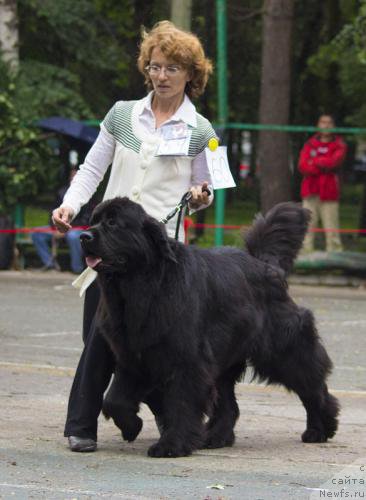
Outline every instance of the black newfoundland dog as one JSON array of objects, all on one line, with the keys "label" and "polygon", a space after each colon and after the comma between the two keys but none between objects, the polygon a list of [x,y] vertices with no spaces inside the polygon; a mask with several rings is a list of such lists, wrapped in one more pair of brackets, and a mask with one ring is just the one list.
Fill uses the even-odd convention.
[{"label": "black newfoundland dog", "polygon": [[336,434],[339,406],[336,398],[329,394],[326,383],[332,364],[319,338],[311,312],[295,304],[288,294],[286,277],[301,246],[309,218],[309,212],[294,203],[283,203],[276,206],[264,217],[259,215],[245,237],[247,251],[229,247],[205,249],[185,245],[168,237],[164,226],[145,212],[142,207],[126,198],[117,198],[100,204],[93,213],[90,230],[81,234],[82,245],[89,265],[97,271],[102,293],[102,301],[98,312],[101,330],[116,357],[115,377],[104,402],[103,413],[114,420],[125,440],[133,441],[141,430],[142,421],[137,415],[141,401],[147,403],[155,415],[161,435],[159,440],[148,449],[150,457],[184,456],[199,448],[216,448],[234,445],[234,425],[240,414],[233,389],[249,365],[257,378],[271,384],[280,384],[299,395],[307,414],[307,426],[301,437],[304,442],[324,442]]}]

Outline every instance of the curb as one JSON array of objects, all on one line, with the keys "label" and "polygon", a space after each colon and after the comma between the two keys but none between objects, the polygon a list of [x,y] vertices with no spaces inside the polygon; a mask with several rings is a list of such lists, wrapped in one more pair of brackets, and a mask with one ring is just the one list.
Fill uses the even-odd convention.
[{"label": "curb", "polygon": [[288,283],[291,285],[322,286],[335,287],[352,287],[357,288],[364,287],[366,283],[365,279],[353,276],[346,276],[327,274],[308,274],[304,275],[298,274],[291,274],[288,279]]}]

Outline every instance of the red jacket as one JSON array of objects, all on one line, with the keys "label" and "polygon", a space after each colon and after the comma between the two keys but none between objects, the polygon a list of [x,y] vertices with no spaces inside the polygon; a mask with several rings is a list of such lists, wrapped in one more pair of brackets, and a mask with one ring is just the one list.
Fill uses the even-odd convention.
[{"label": "red jacket", "polygon": [[301,186],[301,197],[304,198],[313,195],[317,195],[323,201],[332,201],[339,200],[340,192],[338,176],[336,172],[343,162],[346,154],[347,148],[341,137],[336,136],[329,142],[320,141],[319,135],[317,133],[307,141],[301,151],[298,166],[299,170],[304,177]]}]

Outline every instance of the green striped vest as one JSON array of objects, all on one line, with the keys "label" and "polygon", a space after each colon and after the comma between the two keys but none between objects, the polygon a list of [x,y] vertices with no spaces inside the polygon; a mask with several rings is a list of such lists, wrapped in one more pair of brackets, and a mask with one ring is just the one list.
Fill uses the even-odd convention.
[{"label": "green striped vest", "polygon": [[[107,114],[103,121],[103,124],[109,133],[113,135],[115,139],[125,147],[139,153],[142,142],[134,135],[132,127],[132,110],[137,101],[118,101]],[[216,134],[208,120],[196,112],[197,124],[196,128],[189,126],[192,131],[188,154],[189,157],[195,157],[207,147],[208,142],[212,137],[216,137]]]}]

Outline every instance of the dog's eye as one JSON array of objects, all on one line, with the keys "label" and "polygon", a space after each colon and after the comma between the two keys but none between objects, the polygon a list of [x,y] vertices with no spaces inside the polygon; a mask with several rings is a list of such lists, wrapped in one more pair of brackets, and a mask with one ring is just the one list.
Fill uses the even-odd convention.
[{"label": "dog's eye", "polygon": [[116,226],[117,222],[115,218],[108,218],[106,222],[108,223],[106,224],[110,227],[112,227]]}]

